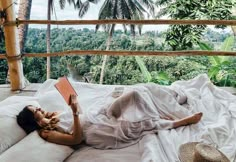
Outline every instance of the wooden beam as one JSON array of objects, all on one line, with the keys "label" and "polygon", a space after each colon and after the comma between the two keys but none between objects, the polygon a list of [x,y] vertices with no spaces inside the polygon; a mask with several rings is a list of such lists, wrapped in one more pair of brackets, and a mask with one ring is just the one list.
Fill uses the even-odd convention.
[{"label": "wooden beam", "polygon": [[[13,58],[20,54],[19,41],[18,36],[18,32],[16,26],[4,26],[5,43],[7,56],[9,58]],[[24,83],[24,79],[22,62],[19,58],[18,60],[14,59],[15,60],[8,61],[8,65],[10,73],[11,86],[11,90],[19,90],[25,87]],[[1,0],[0,3],[0,8],[5,9],[8,7],[9,7],[6,11],[7,16],[7,20],[5,20],[6,22],[15,20],[15,16],[14,5],[10,5],[13,3],[13,0]]]},{"label": "wooden beam", "polygon": [[[60,56],[64,56],[83,55],[104,55],[123,56],[136,56],[134,55],[143,56],[185,56],[192,56],[190,55],[197,56],[222,56],[236,56],[236,52],[222,51],[200,51],[196,50],[178,51],[112,51],[94,50],[72,50],[68,51],[59,52],[45,53],[29,53],[23,54],[23,57],[45,57],[49,56],[51,57]],[[0,59],[6,59],[6,56],[0,54]]]},{"label": "wooden beam", "polygon": [[18,24],[18,25],[23,24],[40,24],[63,25],[86,25],[105,24],[138,24],[149,25],[153,24],[160,25],[180,24],[184,25],[230,25],[228,26],[236,25],[236,20],[175,20],[165,19],[145,20],[133,20],[115,19],[109,19],[105,20],[22,20],[6,22],[4,25],[6,26],[10,26]]}]

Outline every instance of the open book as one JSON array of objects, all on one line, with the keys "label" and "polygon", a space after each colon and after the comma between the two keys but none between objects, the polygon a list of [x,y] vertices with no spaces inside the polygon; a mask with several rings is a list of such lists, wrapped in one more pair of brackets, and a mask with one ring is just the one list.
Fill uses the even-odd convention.
[{"label": "open book", "polygon": [[76,91],[74,89],[69,81],[67,77],[63,77],[61,78],[60,78],[58,83],[55,84],[55,86],[56,88],[63,97],[68,105],[72,104],[70,102],[70,98],[71,94],[73,94],[77,95]]}]

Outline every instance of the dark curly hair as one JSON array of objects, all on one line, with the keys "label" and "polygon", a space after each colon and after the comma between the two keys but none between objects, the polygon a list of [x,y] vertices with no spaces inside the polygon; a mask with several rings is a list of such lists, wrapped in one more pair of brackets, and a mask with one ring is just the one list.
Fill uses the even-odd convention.
[{"label": "dark curly hair", "polygon": [[38,125],[38,124],[34,117],[34,113],[33,112],[29,110],[28,106],[32,106],[30,105],[26,106],[25,106],[21,112],[17,115],[17,122],[20,127],[28,134],[34,131],[34,130],[38,130],[42,128]]}]

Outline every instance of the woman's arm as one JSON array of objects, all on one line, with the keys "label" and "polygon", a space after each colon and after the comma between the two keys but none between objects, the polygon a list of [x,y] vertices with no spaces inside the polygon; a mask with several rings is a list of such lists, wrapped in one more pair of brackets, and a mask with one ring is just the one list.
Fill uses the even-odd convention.
[{"label": "woman's arm", "polygon": [[76,113],[78,110],[78,106],[79,106],[75,95],[72,95],[71,98],[71,108],[73,112],[74,123],[73,130],[73,134],[67,134],[56,131],[44,130],[40,131],[39,134],[41,137],[50,142],[65,145],[73,145],[81,143],[82,139],[82,129],[79,121],[79,117]]}]

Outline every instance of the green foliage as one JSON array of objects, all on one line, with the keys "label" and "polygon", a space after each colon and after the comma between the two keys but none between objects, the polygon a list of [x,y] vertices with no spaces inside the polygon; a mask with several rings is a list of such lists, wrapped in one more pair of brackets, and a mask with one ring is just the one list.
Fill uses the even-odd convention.
[{"label": "green foliage", "polygon": [[[235,82],[236,76],[236,69],[235,71],[236,64],[235,59],[234,57],[224,56],[210,56],[208,57],[210,64],[211,62],[211,67],[209,68],[208,75],[213,82],[215,84],[219,86],[235,86],[236,84],[236,80]],[[221,50],[224,51],[228,51],[232,50],[234,43],[234,38],[233,36],[229,36],[231,37],[226,38],[221,47]],[[205,44],[204,43],[200,43],[199,45],[201,49],[205,50],[205,49],[209,50],[213,50]]]},{"label": "green foliage", "polygon": [[143,61],[139,56],[135,56],[135,59],[137,63],[139,66],[144,78],[145,78],[145,81],[150,82],[152,78],[150,73],[148,71]]},{"label": "green foliage", "polygon": [[[168,16],[172,19],[194,19],[199,20],[197,19],[219,20],[223,20],[223,19],[227,20],[232,19],[231,12],[234,5],[235,7],[235,0],[205,0],[201,1],[197,0],[157,0],[156,2],[157,6],[161,8],[157,15],[158,18],[162,16]],[[203,31],[206,29],[206,25],[171,25],[166,35],[166,43],[174,50],[178,50],[182,49],[183,50],[187,49],[192,48],[194,44],[198,44],[200,42]],[[219,25],[215,27],[224,28],[225,26]]]},{"label": "green foliage", "polygon": [[[208,73],[212,65],[208,56],[183,56],[179,57],[161,56],[143,56],[138,58],[141,63],[138,64],[135,56],[110,56],[106,69],[104,80],[104,84],[135,84],[149,81],[164,85],[168,85],[177,80],[190,79],[201,73]],[[105,32],[100,32],[95,33],[94,30],[84,29],[79,29],[77,30],[72,28],[64,29],[56,28],[51,30],[51,49],[53,52],[79,49],[80,50],[91,50],[96,49],[105,50],[107,35]],[[92,83],[98,83],[101,70],[101,65],[102,55],[92,55],[80,56],[51,57],[51,77],[55,79],[64,75],[69,76],[77,80],[82,80],[84,76],[89,76]],[[154,51],[158,50],[162,51],[167,49],[163,45],[165,32],[159,32],[151,31],[143,33],[141,36],[136,36],[135,39],[129,34],[125,34],[120,30],[114,31],[113,40],[114,40],[111,45],[111,50],[131,50]],[[46,58],[23,58],[24,73],[28,80],[33,83],[43,83],[46,79]],[[27,53],[45,52],[46,46],[45,40],[46,30],[44,29],[29,29],[29,31],[25,49],[27,49]],[[219,33],[208,30],[203,35],[204,42],[200,46],[204,47],[204,50],[210,50],[223,44],[220,39],[231,44],[229,39],[224,38],[227,33]],[[225,71],[216,77],[221,83],[215,82],[212,77],[212,81],[218,85],[223,85],[236,86],[235,81],[235,72],[236,60],[234,57],[230,57],[231,64],[224,63],[222,68],[230,74],[222,79],[221,76],[225,76]],[[6,60],[0,60],[0,72],[1,84],[4,84],[7,73],[7,65]],[[4,44],[0,44],[1,53],[5,53]],[[228,45],[223,45],[222,46],[229,47]],[[219,70],[216,68],[212,70]],[[215,59],[217,61],[217,55]],[[145,78],[145,73],[147,74]]]}]

